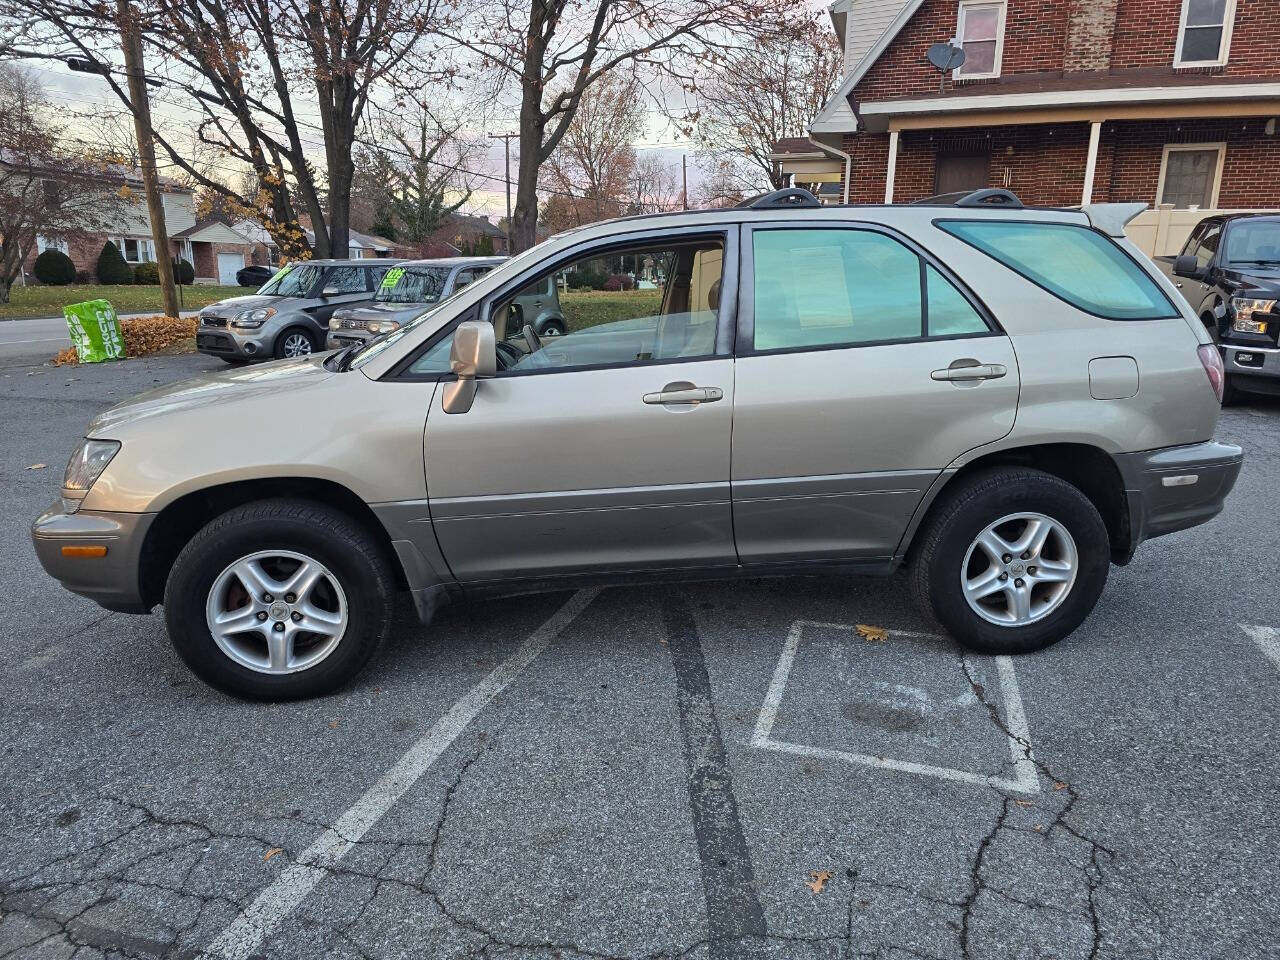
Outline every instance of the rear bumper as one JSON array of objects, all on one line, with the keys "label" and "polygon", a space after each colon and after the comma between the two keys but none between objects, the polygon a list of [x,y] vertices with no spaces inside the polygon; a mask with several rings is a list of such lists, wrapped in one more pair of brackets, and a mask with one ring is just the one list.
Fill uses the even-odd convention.
[{"label": "rear bumper", "polygon": [[1129,555],[1143,541],[1207,522],[1222,511],[1227,496],[1234,486],[1243,462],[1243,450],[1238,446],[1211,441],[1204,443],[1117,455],[1116,460],[1124,480],[1129,510],[1130,534]]},{"label": "rear bumper", "polygon": [[[146,613],[149,609],[142,600],[139,577],[142,546],[155,514],[136,514],[81,511],[74,514],[66,514],[59,504],[54,504],[36,520],[32,528],[32,540],[38,558],[44,570],[69,590],[93,600],[108,609],[134,613]],[[65,557],[61,547],[73,544],[105,545],[107,551],[104,557]]]}]

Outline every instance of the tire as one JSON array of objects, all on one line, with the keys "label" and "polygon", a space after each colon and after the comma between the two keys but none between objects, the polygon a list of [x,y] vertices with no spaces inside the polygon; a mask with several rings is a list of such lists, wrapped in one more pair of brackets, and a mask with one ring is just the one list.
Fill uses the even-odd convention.
[{"label": "tire", "polygon": [[[352,680],[367,663],[388,631],[396,582],[389,557],[361,526],[344,513],[311,501],[277,499],[254,502],[231,510],[213,519],[192,538],[175,560],[165,588],[164,607],[169,637],[179,655],[199,678],[223,692],[245,699],[279,701],[322,695]],[[289,567],[299,556],[323,571],[313,586],[282,597],[249,599],[245,583],[230,567],[255,557],[259,569],[279,583],[293,575]],[[244,631],[215,638],[210,619],[221,608],[253,620]],[[271,664],[266,623],[291,641],[289,662]],[[312,614],[324,633],[306,632]]]},{"label": "tire", "polygon": [[[913,586],[918,602],[964,647],[984,654],[1019,654],[1046,648],[1071,634],[1091,613],[1105,585],[1110,565],[1110,539],[1099,511],[1077,488],[1052,475],[1036,469],[1015,467],[990,469],[960,480],[954,488],[944,492],[919,536],[913,559]],[[993,531],[996,543],[1014,543],[1029,532],[1032,518],[1040,517],[1038,529],[1049,529],[1043,552],[1027,559],[1010,554],[1011,564],[997,560],[976,539],[998,521],[1007,521]],[[994,594],[974,601],[987,615],[975,611],[961,582],[967,580],[982,590],[985,576]],[[1007,586],[1010,582],[1027,585],[1027,606],[1022,610],[1014,609],[1021,590]],[[1042,576],[1050,570],[1056,582],[1045,582],[1031,574]],[[1074,558],[1074,578],[1067,582],[1068,570]],[[998,617],[1016,618],[1011,622],[991,622]]]},{"label": "tire", "polygon": [[1233,378],[1228,374],[1224,374],[1224,378],[1222,402],[1222,407],[1231,406],[1241,402],[1244,398],[1244,392],[1234,385]]},{"label": "tire", "polygon": [[557,337],[565,335],[566,329],[562,320],[552,319],[545,322],[538,334],[541,337]]},{"label": "tire", "polygon": [[[308,355],[319,350],[314,334],[303,326],[291,326],[282,331],[277,335],[273,348],[273,356],[278,359]],[[293,345],[296,341],[300,345],[298,351],[293,353]],[[305,342],[305,348],[301,346]]]}]

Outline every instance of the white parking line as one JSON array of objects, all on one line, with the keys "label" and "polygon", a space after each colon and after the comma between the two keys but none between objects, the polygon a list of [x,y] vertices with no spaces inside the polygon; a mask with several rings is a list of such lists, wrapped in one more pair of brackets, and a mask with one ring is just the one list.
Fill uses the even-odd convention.
[{"label": "white parking line", "polygon": [[[772,730],[805,627],[856,632],[856,625],[805,621],[796,621],[792,625],[772,679],[753,734],[751,745],[756,748],[817,758],[839,760],[882,769],[919,774],[953,781],[993,787],[997,789],[1031,795],[1040,793],[1039,780],[1031,749],[1028,725],[1013,664],[1008,656],[995,657],[1004,703],[1004,723],[1008,730],[1007,740],[1015,777],[1010,779],[915,762],[781,741],[772,737]],[[890,630],[887,635],[915,639],[944,639],[930,634]]]},{"label": "white parking line", "polygon": [[232,960],[245,960],[256,952],[275,927],[303,901],[331,868],[356,844],[425,773],[489,702],[530,666],[543,650],[592,602],[601,588],[579,590],[526,640],[507,661],[498,666],[460,700],[419,740],[350,808],[286,869],[215,939],[202,956]]},{"label": "white parking line", "polygon": [[1280,628],[1268,626],[1240,624],[1241,628],[1255,643],[1278,671],[1280,671]]}]

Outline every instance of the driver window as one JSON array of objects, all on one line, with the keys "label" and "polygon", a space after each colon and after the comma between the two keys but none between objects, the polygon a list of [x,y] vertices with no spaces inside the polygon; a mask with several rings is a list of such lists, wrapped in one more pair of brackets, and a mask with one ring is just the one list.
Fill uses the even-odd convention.
[{"label": "driver window", "polygon": [[[586,257],[558,265],[554,273],[537,277],[492,309],[491,319],[497,336],[499,372],[522,372],[699,358],[714,355],[723,262],[723,241],[718,238],[642,246]],[[413,374],[448,373],[451,335],[430,347],[408,370]]]},{"label": "driver window", "polygon": [[1208,228],[1200,239],[1196,249],[1195,254],[1198,266],[1202,268],[1207,267],[1216,253],[1221,233],[1221,228],[1215,225]]},{"label": "driver window", "polygon": [[[560,266],[556,276],[536,278],[493,312],[499,338],[519,353],[504,369],[512,371],[586,367],[705,357],[714,355],[724,244],[718,239],[644,246],[587,257]],[[539,332],[558,323],[564,330],[563,336],[543,338]]]}]

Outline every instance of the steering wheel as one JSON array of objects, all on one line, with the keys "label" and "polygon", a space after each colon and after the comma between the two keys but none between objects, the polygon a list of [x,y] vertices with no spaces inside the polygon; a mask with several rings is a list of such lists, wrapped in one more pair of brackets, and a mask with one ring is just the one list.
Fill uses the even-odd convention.
[{"label": "steering wheel", "polygon": [[527,323],[523,326],[522,334],[529,348],[529,354],[535,353],[542,348],[543,344],[531,325]]},{"label": "steering wheel", "polygon": [[496,348],[501,369],[509,369],[516,365],[525,356],[520,351],[509,343],[501,340],[496,342]]}]

